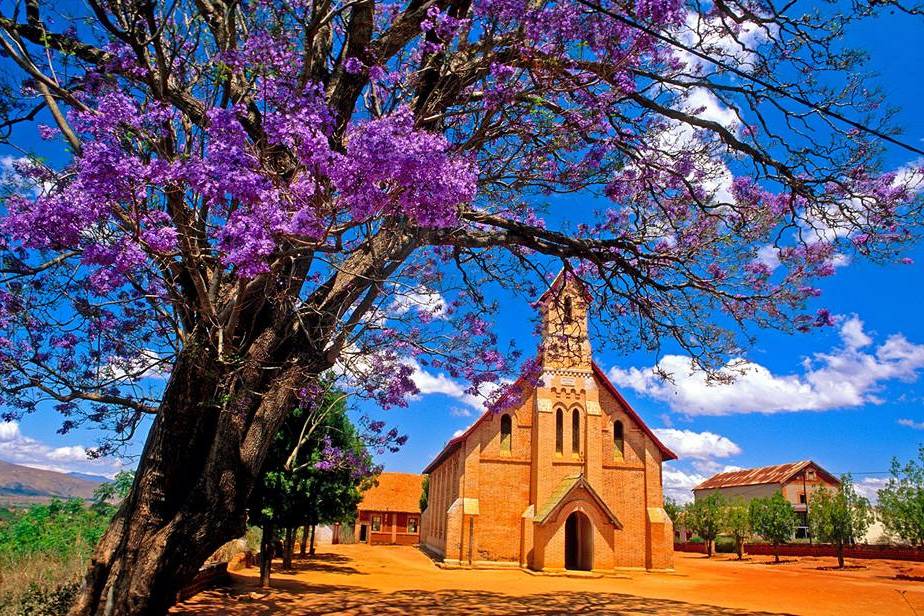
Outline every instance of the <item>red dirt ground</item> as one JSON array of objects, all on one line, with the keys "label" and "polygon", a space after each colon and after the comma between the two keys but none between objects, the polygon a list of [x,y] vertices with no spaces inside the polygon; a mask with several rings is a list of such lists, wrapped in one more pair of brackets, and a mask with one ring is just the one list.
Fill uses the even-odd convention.
[{"label": "red dirt ground", "polygon": [[273,589],[258,589],[258,569],[250,568],[232,573],[232,587],[203,592],[170,611],[174,615],[329,614],[602,614],[694,614],[711,616],[769,614],[811,614],[845,616],[870,614],[924,616],[924,565],[897,561],[849,560],[847,570],[830,570],[836,563],[833,558],[792,558],[781,564],[771,564],[772,557],[755,557],[738,563],[729,555],[718,555],[709,560],[700,554],[676,553],[674,573],[620,572],[616,575],[571,577],[530,574],[519,570],[442,570],[417,548],[397,546],[325,545],[314,559],[297,560],[291,572],[273,571]]}]

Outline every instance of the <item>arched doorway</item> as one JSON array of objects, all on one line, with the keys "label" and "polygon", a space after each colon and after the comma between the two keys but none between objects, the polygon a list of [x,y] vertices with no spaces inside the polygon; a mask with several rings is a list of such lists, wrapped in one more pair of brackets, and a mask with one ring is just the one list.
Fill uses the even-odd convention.
[{"label": "arched doorway", "polygon": [[575,511],[568,516],[565,523],[565,568],[573,570],[591,570],[593,563],[593,538],[592,525],[588,517],[583,513]]}]

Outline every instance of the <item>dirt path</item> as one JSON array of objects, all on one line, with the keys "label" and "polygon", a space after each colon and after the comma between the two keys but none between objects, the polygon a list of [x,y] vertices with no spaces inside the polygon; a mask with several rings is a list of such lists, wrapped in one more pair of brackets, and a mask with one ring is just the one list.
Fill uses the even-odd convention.
[{"label": "dirt path", "polygon": [[850,561],[846,571],[829,571],[834,559],[801,558],[773,566],[765,556],[738,563],[723,555],[709,560],[698,554],[676,553],[674,573],[621,572],[613,577],[565,577],[528,574],[518,570],[439,570],[421,551],[408,547],[342,545],[322,547],[323,552],[313,559],[296,561],[293,572],[273,572],[273,588],[267,591],[258,588],[256,568],[235,572],[233,587],[205,592],[174,608],[171,614],[223,615],[228,614],[572,614],[696,614],[705,615],[784,614],[924,616],[924,566],[893,561]]}]

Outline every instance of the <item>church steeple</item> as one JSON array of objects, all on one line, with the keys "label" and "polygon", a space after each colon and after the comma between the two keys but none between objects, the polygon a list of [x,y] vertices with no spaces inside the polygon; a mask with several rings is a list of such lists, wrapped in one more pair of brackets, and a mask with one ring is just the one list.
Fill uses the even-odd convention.
[{"label": "church steeple", "polygon": [[543,361],[545,369],[591,371],[591,351],[589,342],[587,315],[590,297],[583,285],[575,276],[566,270],[562,270],[538,302],[542,317],[542,337]]}]

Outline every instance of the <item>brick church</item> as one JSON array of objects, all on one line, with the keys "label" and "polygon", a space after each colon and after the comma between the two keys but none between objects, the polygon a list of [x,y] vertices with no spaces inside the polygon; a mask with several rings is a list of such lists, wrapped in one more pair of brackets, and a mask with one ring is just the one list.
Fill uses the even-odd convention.
[{"label": "brick church", "polygon": [[424,471],[429,475],[429,504],[421,519],[421,544],[449,564],[518,566],[538,570],[603,570],[617,568],[671,569],[673,563],[673,527],[663,508],[662,462],[677,458],[644,423],[591,358],[586,310],[590,299],[574,279],[561,274],[538,302],[543,319],[542,374],[538,387],[516,383],[522,390],[517,407],[501,412],[486,412],[462,435],[451,439]]}]

